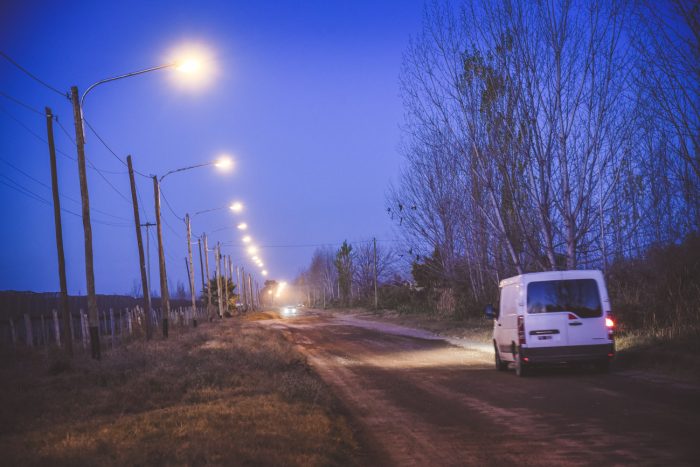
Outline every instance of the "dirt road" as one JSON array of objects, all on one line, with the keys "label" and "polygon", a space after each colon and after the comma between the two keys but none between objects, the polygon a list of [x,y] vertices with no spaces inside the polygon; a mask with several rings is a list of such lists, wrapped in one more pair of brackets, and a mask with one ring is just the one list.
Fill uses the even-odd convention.
[{"label": "dirt road", "polygon": [[368,461],[374,464],[402,465],[696,465],[700,457],[700,387],[641,374],[613,372],[605,376],[584,370],[542,370],[528,378],[517,378],[512,371],[500,372],[494,370],[492,350],[482,344],[456,346],[426,332],[307,309],[296,316],[256,324],[281,329],[307,354],[311,363],[344,401],[357,422],[369,446]]}]

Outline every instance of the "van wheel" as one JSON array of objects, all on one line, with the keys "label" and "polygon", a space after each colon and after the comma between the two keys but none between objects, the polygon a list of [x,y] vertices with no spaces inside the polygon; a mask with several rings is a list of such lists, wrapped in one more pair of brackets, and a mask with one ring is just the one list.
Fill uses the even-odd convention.
[{"label": "van wheel", "polygon": [[525,377],[529,375],[531,371],[527,363],[523,362],[521,358],[519,351],[515,356],[515,372],[518,377]]},{"label": "van wheel", "polygon": [[495,366],[498,371],[505,371],[508,367],[508,362],[505,362],[501,360],[498,349],[495,343],[494,344],[495,362]]}]

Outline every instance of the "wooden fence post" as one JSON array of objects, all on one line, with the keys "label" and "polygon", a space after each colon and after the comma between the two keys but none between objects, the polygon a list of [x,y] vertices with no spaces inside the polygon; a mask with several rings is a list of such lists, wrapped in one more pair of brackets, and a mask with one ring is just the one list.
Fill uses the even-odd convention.
[{"label": "wooden fence post", "polygon": [[80,317],[81,335],[82,345],[84,350],[88,349],[87,348],[87,326],[85,313],[84,313],[83,309],[80,309]]},{"label": "wooden fence post", "polygon": [[59,347],[61,347],[60,333],[60,329],[57,310],[53,308],[52,312],[54,329],[54,334],[56,345]]},{"label": "wooden fence post", "polygon": [[34,343],[33,340],[33,336],[31,320],[28,314],[26,313],[24,314],[25,328],[25,335],[26,345],[29,347],[33,347]]},{"label": "wooden fence post", "polygon": [[127,310],[127,329],[130,336],[132,335],[132,315],[131,310]]},{"label": "wooden fence post", "polygon": [[73,314],[69,312],[69,320],[70,332],[66,335],[71,339],[71,343],[75,342],[75,337],[73,319]]},{"label": "wooden fence post", "polygon": [[113,310],[111,307],[109,310],[110,325],[111,335],[111,345],[112,349],[114,349],[115,331],[115,326]]},{"label": "wooden fence post", "polygon": [[47,346],[47,339],[45,321],[43,313],[41,316],[40,314],[41,324],[41,336],[42,340],[41,344],[45,346],[46,344]]},{"label": "wooden fence post", "polygon": [[9,319],[11,335],[13,347],[16,347],[17,341],[17,336],[15,327],[14,322],[12,317],[9,318]]}]

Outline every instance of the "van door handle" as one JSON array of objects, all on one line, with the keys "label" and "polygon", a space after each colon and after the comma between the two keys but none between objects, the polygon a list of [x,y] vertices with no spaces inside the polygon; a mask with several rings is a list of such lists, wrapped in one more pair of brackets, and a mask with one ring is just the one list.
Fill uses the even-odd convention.
[{"label": "van door handle", "polygon": [[568,326],[579,326],[583,324],[584,323],[578,322],[573,322],[568,324],[570,325]]}]

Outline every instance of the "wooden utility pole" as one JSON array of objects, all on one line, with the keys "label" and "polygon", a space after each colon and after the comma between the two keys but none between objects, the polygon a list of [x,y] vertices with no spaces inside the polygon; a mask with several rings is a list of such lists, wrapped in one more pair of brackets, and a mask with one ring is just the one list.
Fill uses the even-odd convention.
[{"label": "wooden utility pole", "polygon": [[222,288],[221,267],[221,260],[220,245],[217,241],[216,250],[216,272],[217,280],[218,310],[219,318],[223,318],[223,292]]},{"label": "wooden utility pole", "polygon": [[205,287],[204,272],[203,260],[202,255],[202,247],[201,240],[202,239],[198,238],[198,242],[199,260],[200,264],[201,280],[203,288]]},{"label": "wooden utility pole", "polygon": [[50,108],[46,106],[45,110],[47,125],[47,134],[49,149],[51,173],[55,228],[58,263],[58,268],[60,288],[61,312],[63,324],[62,339],[64,343],[66,353],[69,357],[73,356],[72,340],[70,330],[70,313],[67,290],[67,283],[65,267],[65,260],[62,233],[61,208],[58,187],[57,168],[53,128],[53,116]]},{"label": "wooden utility pole", "polygon": [[242,266],[241,268],[242,286],[242,288],[244,309],[247,311],[248,306],[246,281],[245,270]]},{"label": "wooden utility pole", "polygon": [[71,86],[71,99],[73,107],[79,174],[82,208],[82,214],[86,270],[86,280],[88,315],[88,323],[91,345],[91,355],[93,359],[101,360],[101,352],[98,327],[98,314],[94,276],[94,267],[92,237],[86,167],[85,152],[84,148],[85,142],[83,130],[82,112],[78,90],[76,86]]},{"label": "wooden utility pole", "polygon": [[207,315],[210,321],[212,320],[212,305],[211,288],[211,284],[209,270],[209,257],[208,253],[209,251],[208,246],[208,242],[206,234],[203,234],[204,247],[205,261],[206,281],[207,287]]},{"label": "wooden utility pole", "polygon": [[250,273],[248,275],[248,287],[251,306],[251,308],[254,312],[255,306],[253,293],[252,288],[252,279]]},{"label": "wooden utility pole", "polygon": [[192,302],[192,311],[193,327],[197,327],[196,312],[196,299],[195,284],[193,262],[192,250],[191,233],[191,227],[189,214],[186,214],[185,219],[186,224],[187,228],[187,235],[188,251],[189,261],[188,274],[190,283]]},{"label": "wooden utility pole", "polygon": [[160,204],[160,190],[157,176],[153,176],[153,180],[155,204],[156,225],[158,245],[160,278],[161,298],[162,328],[163,337],[168,338],[168,319],[170,312],[169,294],[167,280],[166,266],[164,252],[162,233],[161,213]]},{"label": "wooden utility pole", "polygon": [[228,312],[229,298],[228,290],[229,274],[229,261],[228,256],[224,255],[223,258],[223,264],[224,272],[223,277],[224,287],[223,285],[224,291],[224,313]]},{"label": "wooden utility pole", "polygon": [[232,260],[230,255],[228,255],[228,271],[227,269],[232,285],[232,298],[234,302],[234,312],[235,310],[235,287],[233,284],[234,280]]},{"label": "wooden utility pole", "polygon": [[146,316],[146,337],[149,341],[152,337],[152,324],[150,319],[151,311],[151,299],[145,261],[140,219],[135,181],[131,155],[127,155],[127,163],[129,175],[133,208],[135,227],[139,258],[139,268],[141,277],[143,297],[143,305]]},{"label": "wooden utility pole", "polygon": [[374,249],[373,253],[374,259],[373,264],[374,262],[374,294],[375,310],[379,309],[378,308],[378,285],[377,262],[377,255],[376,238],[373,238],[373,243]]},{"label": "wooden utility pole", "polygon": [[243,297],[241,287],[241,281],[240,270],[239,266],[236,266],[236,280],[237,288],[240,290],[238,291],[239,297],[239,302],[243,303],[242,302]]}]

